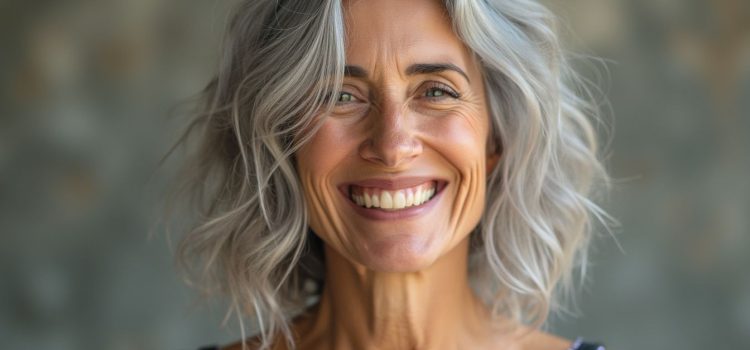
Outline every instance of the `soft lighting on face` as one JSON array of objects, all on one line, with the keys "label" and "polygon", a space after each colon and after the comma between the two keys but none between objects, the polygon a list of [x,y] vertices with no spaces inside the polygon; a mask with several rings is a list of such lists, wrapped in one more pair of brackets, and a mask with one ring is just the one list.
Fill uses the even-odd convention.
[{"label": "soft lighting on face", "polygon": [[466,238],[479,221],[484,207],[489,121],[480,69],[466,48],[451,30],[451,24],[438,3],[429,1],[351,2],[345,12],[347,27],[346,77],[332,114],[324,116],[321,126],[311,140],[297,153],[298,171],[304,187],[311,227],[334,251],[353,262],[375,270],[396,271],[415,271],[430,265]]}]

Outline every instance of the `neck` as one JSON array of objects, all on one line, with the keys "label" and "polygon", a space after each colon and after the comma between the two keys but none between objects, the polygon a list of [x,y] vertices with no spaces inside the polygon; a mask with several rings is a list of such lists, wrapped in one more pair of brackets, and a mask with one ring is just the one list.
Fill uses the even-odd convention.
[{"label": "neck", "polygon": [[378,272],[350,262],[326,246],[326,281],[317,310],[310,320],[306,333],[315,338],[315,343],[338,348],[351,348],[430,349],[466,345],[476,339],[489,325],[489,318],[484,306],[474,294],[469,285],[468,274],[468,237],[451,251],[443,256],[428,268],[417,272],[401,273]]}]

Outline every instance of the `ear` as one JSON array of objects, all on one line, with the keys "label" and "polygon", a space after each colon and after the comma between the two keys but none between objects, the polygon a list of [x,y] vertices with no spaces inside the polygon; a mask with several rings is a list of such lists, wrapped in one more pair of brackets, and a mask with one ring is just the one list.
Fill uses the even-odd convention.
[{"label": "ear", "polygon": [[488,153],[486,161],[486,173],[489,174],[492,172],[501,158],[501,152],[498,150],[496,150],[489,153]]},{"label": "ear", "polygon": [[494,136],[495,132],[491,128],[487,141],[487,145],[486,152],[487,156],[486,161],[486,174],[489,175],[494,169],[496,167],[502,156],[503,148],[499,139]]}]

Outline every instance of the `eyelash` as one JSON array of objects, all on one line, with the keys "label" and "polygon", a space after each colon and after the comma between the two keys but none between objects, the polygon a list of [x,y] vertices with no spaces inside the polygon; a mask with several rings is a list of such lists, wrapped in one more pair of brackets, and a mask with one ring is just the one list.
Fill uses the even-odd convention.
[{"label": "eyelash", "polygon": [[[447,85],[443,83],[435,82],[430,82],[424,91],[424,95],[421,97],[432,100],[436,100],[440,99],[445,96],[427,96],[426,94],[432,91],[439,91],[444,93],[454,99],[457,99],[461,97],[461,95],[453,89]],[[350,102],[355,102],[353,101],[358,99],[353,94],[348,92],[342,91],[339,96],[336,102],[338,104],[342,104]],[[348,101],[341,101],[341,98],[345,95],[351,96],[352,100]]]},{"label": "eyelash", "polygon": [[427,93],[431,91],[440,91],[453,98],[453,99],[457,99],[461,97],[459,93],[447,85],[443,83],[434,82],[430,82],[426,89],[425,88],[423,97],[429,99],[439,99],[443,96],[426,96]]},{"label": "eyelash", "polygon": [[[336,102],[337,104],[341,103],[352,102],[357,99],[354,95],[354,94],[342,91],[341,93],[340,91],[338,98]],[[341,101],[341,98],[345,95],[347,95],[351,97],[350,101]]]}]

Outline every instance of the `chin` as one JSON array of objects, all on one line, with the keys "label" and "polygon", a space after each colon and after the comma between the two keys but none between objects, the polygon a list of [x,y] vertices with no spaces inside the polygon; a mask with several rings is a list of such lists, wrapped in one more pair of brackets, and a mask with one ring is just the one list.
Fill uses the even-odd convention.
[{"label": "chin", "polygon": [[440,252],[435,241],[406,234],[391,237],[374,242],[369,242],[364,250],[358,258],[360,264],[371,270],[383,272],[415,272],[429,268],[440,257]]}]

